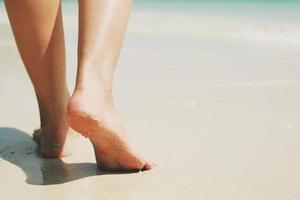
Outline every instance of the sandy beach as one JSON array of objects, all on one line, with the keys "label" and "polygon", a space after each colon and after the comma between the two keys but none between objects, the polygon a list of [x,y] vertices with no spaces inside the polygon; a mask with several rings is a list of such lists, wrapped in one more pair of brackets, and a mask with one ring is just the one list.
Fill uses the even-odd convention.
[{"label": "sandy beach", "polygon": [[[38,109],[33,89],[17,50],[3,4],[0,2],[0,183],[0,199],[101,199],[144,200],[151,199],[260,200],[293,200],[300,199],[300,22],[300,3],[282,4],[278,3],[228,4],[201,4],[188,7],[136,3],[133,8],[115,79],[115,100],[132,140],[145,155],[155,160],[159,164],[155,169],[139,173],[121,174],[102,172],[97,169],[91,145],[85,138],[78,136],[76,150],[72,156],[61,159],[42,159],[36,153],[36,145],[32,139],[33,130],[39,127],[39,118]],[[65,31],[67,51],[68,81],[70,90],[73,90],[76,70],[77,26],[76,6],[72,2],[63,4]]]}]

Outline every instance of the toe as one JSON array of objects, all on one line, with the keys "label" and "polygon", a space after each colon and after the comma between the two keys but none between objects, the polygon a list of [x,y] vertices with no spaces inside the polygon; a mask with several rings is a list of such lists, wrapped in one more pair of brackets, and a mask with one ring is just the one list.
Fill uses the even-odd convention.
[{"label": "toe", "polygon": [[147,161],[142,169],[142,171],[149,170],[156,166],[156,163],[155,163],[151,161]]}]

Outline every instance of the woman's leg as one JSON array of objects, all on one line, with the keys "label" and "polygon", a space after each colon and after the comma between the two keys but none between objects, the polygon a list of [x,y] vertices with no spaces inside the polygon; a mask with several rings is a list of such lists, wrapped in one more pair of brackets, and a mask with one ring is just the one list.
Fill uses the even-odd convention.
[{"label": "woman's leg", "polygon": [[78,56],[78,70],[77,74],[76,87],[68,106],[68,120],[71,127],[89,138],[93,144],[96,158],[98,164],[101,169],[110,170],[132,170],[149,169],[153,167],[153,164],[147,161],[141,156],[136,153],[127,141],[126,135],[117,115],[113,104],[112,89],[113,75],[115,67],[120,51],[131,7],[131,0],[79,0],[79,33]]},{"label": "woman's leg", "polygon": [[66,154],[66,150],[64,146],[67,134],[71,131],[65,119],[66,111],[66,107],[69,97],[66,81],[66,71],[64,38],[60,2],[59,0],[48,0],[44,1],[30,0],[6,0],[5,4],[14,34],[17,45],[23,61],[33,84],[37,98],[40,111],[41,125],[41,129],[37,131],[35,136],[39,141],[41,154],[46,157],[59,157]]}]

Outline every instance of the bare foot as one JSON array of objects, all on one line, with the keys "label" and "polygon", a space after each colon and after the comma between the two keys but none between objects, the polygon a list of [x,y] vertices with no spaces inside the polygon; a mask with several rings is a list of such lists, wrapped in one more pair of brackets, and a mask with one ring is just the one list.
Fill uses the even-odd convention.
[{"label": "bare foot", "polygon": [[45,128],[41,128],[34,131],[33,136],[34,141],[38,144],[38,149],[41,156],[47,158],[58,158],[68,156],[72,153],[72,144],[70,143],[74,143],[77,133],[70,128],[63,129],[54,131],[54,130],[49,129]]},{"label": "bare foot", "polygon": [[134,150],[132,146],[128,143],[125,131],[121,124],[114,108],[111,98],[105,98],[105,94],[99,94],[99,90],[94,91],[82,89],[76,89],[68,105],[67,117],[69,124],[72,128],[86,137],[88,137],[93,145],[97,163],[100,169],[108,171],[132,171],[147,170],[153,168],[154,164],[146,160]]}]

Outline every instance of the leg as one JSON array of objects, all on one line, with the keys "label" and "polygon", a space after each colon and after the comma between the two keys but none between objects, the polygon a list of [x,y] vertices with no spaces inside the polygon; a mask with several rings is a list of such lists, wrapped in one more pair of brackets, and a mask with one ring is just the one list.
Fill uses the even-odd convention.
[{"label": "leg", "polygon": [[118,118],[113,104],[112,89],[113,75],[122,44],[123,37],[125,32],[131,5],[130,0],[79,0],[79,28],[78,61],[78,70],[75,90],[69,103],[68,108],[68,120],[71,127],[90,139],[93,145],[97,162],[100,168],[107,170],[134,170],[149,169],[153,167],[153,164],[147,161],[141,156],[137,154],[127,140],[125,132]]},{"label": "leg", "polygon": [[66,111],[66,107],[69,97],[66,81],[65,54],[64,38],[61,11],[60,0],[43,1],[29,0],[6,0],[5,4],[13,31],[20,54],[34,87],[37,98],[40,111],[41,125],[41,129],[35,133],[35,137],[38,141],[40,145],[40,151],[43,157],[59,157],[67,153],[64,147],[67,134],[71,132],[69,127],[65,119]]}]

